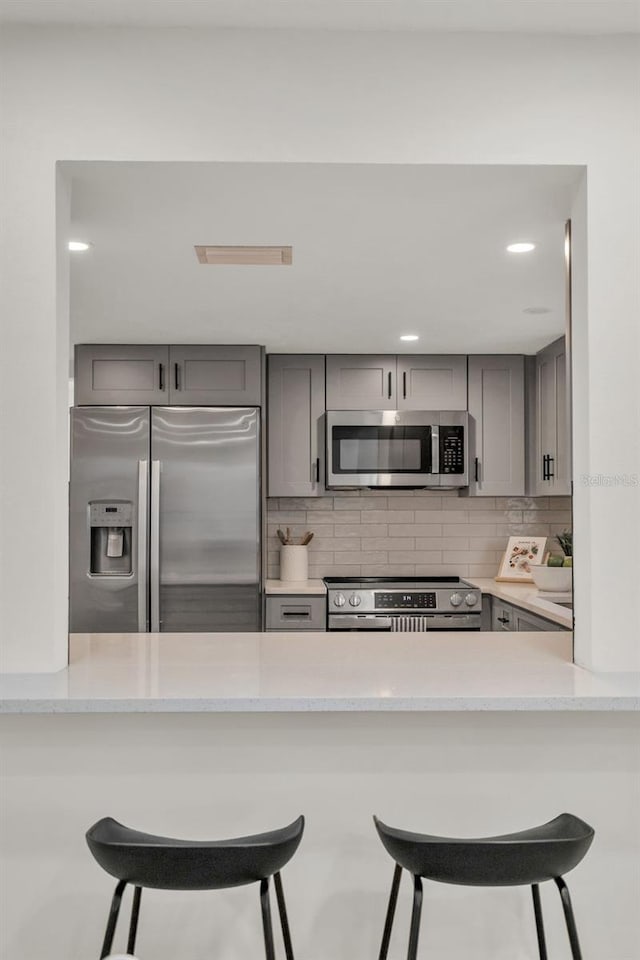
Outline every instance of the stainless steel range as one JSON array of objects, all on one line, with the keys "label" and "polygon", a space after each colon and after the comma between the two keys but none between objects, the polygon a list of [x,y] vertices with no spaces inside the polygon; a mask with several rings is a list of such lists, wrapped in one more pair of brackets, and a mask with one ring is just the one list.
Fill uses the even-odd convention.
[{"label": "stainless steel range", "polygon": [[428,630],[480,630],[482,601],[481,591],[459,577],[443,576],[439,577],[366,577],[350,578],[328,577],[324,579],[328,593],[328,630],[382,630],[397,632],[420,632]]}]

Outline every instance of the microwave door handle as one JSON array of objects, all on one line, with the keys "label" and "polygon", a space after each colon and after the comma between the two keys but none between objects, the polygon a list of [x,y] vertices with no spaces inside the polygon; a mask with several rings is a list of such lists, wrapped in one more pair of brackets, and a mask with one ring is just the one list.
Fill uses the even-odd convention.
[{"label": "microwave door handle", "polygon": [[431,471],[432,474],[440,474],[440,464],[439,459],[440,445],[439,426],[431,426],[431,452],[432,456]]}]

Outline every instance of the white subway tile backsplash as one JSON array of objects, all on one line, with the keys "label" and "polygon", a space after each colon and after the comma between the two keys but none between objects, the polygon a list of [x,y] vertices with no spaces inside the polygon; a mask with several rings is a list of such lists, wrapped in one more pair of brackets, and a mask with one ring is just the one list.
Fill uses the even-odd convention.
[{"label": "white subway tile backsplash", "polygon": [[407,523],[409,524],[389,524],[389,537],[419,536],[442,536],[442,526],[438,524]]},{"label": "white subway tile backsplash", "polygon": [[364,539],[388,536],[388,524],[358,523],[352,524],[336,524],[334,530],[336,537],[356,537]]},{"label": "white subway tile backsplash", "polygon": [[290,527],[293,537],[301,537],[308,529],[315,533],[309,548],[309,576],[316,579],[325,576],[392,575],[450,575],[494,577],[509,536],[524,535],[547,536],[554,547],[553,536],[571,526],[570,497],[516,497],[474,498],[458,497],[454,491],[358,491],[345,491],[319,498],[274,498],[267,501],[267,577],[279,577],[279,542],[276,529]]}]

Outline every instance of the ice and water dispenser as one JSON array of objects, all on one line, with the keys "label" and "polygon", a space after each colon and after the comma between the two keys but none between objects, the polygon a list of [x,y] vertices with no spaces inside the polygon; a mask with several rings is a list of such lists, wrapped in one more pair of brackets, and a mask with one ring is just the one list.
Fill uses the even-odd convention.
[{"label": "ice and water dispenser", "polygon": [[119,500],[89,502],[90,548],[90,574],[97,576],[130,576],[132,572],[132,555],[134,506],[132,502]]}]

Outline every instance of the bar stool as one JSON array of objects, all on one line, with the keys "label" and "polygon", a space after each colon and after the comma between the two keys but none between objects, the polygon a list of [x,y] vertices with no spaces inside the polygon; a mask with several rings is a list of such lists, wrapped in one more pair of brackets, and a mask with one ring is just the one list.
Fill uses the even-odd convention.
[{"label": "bar stool", "polygon": [[123,894],[127,884],[133,885],[134,891],[126,954],[134,954],[142,888],[170,890],[214,890],[259,883],[266,960],[275,960],[275,953],[269,899],[269,881],[273,876],[287,960],[294,960],[280,870],[292,858],[300,843],[304,828],[304,817],[300,816],[297,820],[283,828],[256,835],[219,841],[189,841],[151,835],[128,828],[109,817],[101,819],[88,830],[86,838],[92,854],[105,871],[118,880],[113,896],[100,958],[106,958],[111,951]]},{"label": "bar stool", "polygon": [[416,960],[422,901],[422,878],[445,883],[475,886],[504,886],[531,885],[540,960],[547,960],[547,953],[539,888],[539,883],[553,879],[560,892],[573,960],[582,960],[569,891],[562,877],[583,859],[593,840],[594,829],[574,815],[564,813],[547,823],[518,833],[479,839],[456,839],[412,833],[389,826],[374,817],[375,825],[384,847],[396,863],[379,956],[379,960],[386,960],[392,928],[402,870],[408,870],[414,877],[414,891],[408,954],[408,960]]}]

